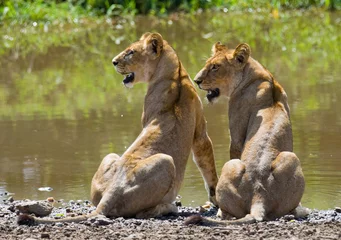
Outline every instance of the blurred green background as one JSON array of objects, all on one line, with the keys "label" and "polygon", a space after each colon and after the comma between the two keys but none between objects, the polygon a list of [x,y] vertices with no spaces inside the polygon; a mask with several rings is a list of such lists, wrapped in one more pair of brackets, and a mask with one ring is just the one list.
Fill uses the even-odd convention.
[{"label": "blurred green background", "polygon": [[181,11],[184,12],[195,12],[199,10],[211,9],[218,10],[228,10],[232,11],[250,9],[270,9],[275,10],[321,8],[331,10],[341,9],[341,0],[249,0],[232,0],[228,1],[218,0],[165,0],[161,1],[157,0],[53,0],[38,0],[34,1],[18,0],[0,0],[0,20],[9,19],[24,22],[28,20],[37,21],[71,20],[71,18],[97,16],[105,15],[109,17],[127,15],[147,14],[152,15],[163,15]]}]

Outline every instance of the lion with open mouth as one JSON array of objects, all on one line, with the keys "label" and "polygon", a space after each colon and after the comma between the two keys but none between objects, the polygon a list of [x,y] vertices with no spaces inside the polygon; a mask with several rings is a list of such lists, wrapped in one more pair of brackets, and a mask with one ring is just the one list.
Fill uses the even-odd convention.
[{"label": "lion with open mouth", "polygon": [[211,141],[207,134],[206,127],[206,121],[204,117],[202,103],[189,76],[172,47],[157,33],[146,33],[136,42],[132,44],[111,60],[117,72],[125,76],[123,82],[125,86],[130,87],[139,82],[144,82],[148,84],[148,88],[145,98],[142,119],[142,132],[126,151],[120,156],[114,153],[107,155],[103,160],[93,178],[91,188],[91,199],[93,204],[97,206],[96,210],[91,214],[77,217],[57,220],[35,218],[27,215],[21,215],[18,222],[24,224],[60,222],[76,222],[83,221],[90,217],[102,214],[108,217],[125,217],[150,218],[177,212],[177,208],[173,203],[180,189],[184,177],[186,165],[191,151],[193,152],[194,159],[204,179],[209,198],[212,203],[216,204],[215,195],[216,185],[218,181]]},{"label": "lion with open mouth", "polygon": [[[293,151],[293,140],[287,96],[284,90],[268,70],[250,56],[251,50],[248,44],[240,44],[234,49],[229,49],[224,45],[218,42],[213,47],[213,56],[208,59],[204,67],[195,77],[195,81],[201,89],[206,90],[208,99],[211,103],[221,96],[227,96],[229,100],[229,126],[231,138],[230,153],[231,160],[224,165],[217,186],[216,192],[218,205],[220,209],[218,213],[222,218],[231,221],[216,221],[198,216],[193,216],[186,220],[186,224],[202,222],[215,225],[240,224],[275,219],[289,213],[293,213],[297,217],[307,215],[310,211],[300,206],[300,202],[305,188],[305,182],[299,159]],[[238,220],[229,220],[235,217]]]}]

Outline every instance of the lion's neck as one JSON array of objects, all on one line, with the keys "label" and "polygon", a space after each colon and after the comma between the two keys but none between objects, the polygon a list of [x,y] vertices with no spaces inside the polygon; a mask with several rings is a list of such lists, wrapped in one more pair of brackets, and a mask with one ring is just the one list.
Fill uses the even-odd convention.
[{"label": "lion's neck", "polygon": [[231,137],[231,148],[230,153],[232,158],[241,158],[241,154],[251,126],[259,126],[263,120],[262,115],[266,109],[271,109],[272,112],[279,108],[288,113],[286,113],[289,117],[289,109],[286,98],[286,95],[282,87],[273,79],[271,74],[264,68],[258,68],[256,64],[257,69],[255,66],[248,66],[244,73],[248,78],[243,79],[243,83],[240,86],[230,98],[229,103],[229,125]]},{"label": "lion's neck", "polygon": [[231,92],[230,97],[231,99],[235,98],[239,98],[239,95],[244,93],[250,90],[246,90],[252,88],[258,85],[260,81],[261,82],[273,82],[272,77],[272,76],[259,62],[251,58],[250,58],[244,69],[234,77],[240,80],[236,81],[235,82],[235,86],[233,86]]},{"label": "lion's neck", "polygon": [[168,46],[168,48],[165,48],[165,52],[161,58],[158,64],[155,72],[148,84],[148,88],[146,96],[144,102],[144,110],[142,118],[142,123],[144,127],[153,120],[157,118],[163,114],[172,114],[175,104],[179,100],[180,96],[181,84],[181,76],[186,73],[181,64],[173,49]]}]

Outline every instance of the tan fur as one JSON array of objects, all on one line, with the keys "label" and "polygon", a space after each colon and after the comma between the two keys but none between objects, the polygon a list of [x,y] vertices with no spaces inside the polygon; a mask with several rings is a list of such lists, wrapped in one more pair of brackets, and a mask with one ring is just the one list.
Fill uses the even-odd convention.
[{"label": "tan fur", "polygon": [[[103,161],[93,179],[91,192],[93,201],[105,216],[121,217],[130,217],[149,218],[176,211],[176,207],[172,203],[175,199],[181,186],[183,179],[188,157],[192,148],[198,166],[203,176],[210,200],[215,203],[215,190],[217,182],[217,178],[211,141],[206,132],[206,123],[203,113],[202,104],[190,79],[172,47],[158,33],[146,33],[140,39],[114,58],[113,61],[119,62],[116,66],[117,71],[122,74],[134,72],[135,76],[134,82],[148,82],[148,89],[145,99],[142,120],[143,129],[140,135],[121,157],[117,155],[109,155]],[[127,59],[126,54],[130,51],[135,52]]]},{"label": "tan fur", "polygon": [[[241,44],[235,49],[230,50],[224,45],[218,43],[213,46],[213,56],[207,60],[205,67],[196,75],[195,81],[201,89],[208,91],[216,89],[219,94],[208,96],[211,102],[220,95],[228,96],[229,100],[229,125],[231,137],[230,156],[232,160],[228,161],[224,166],[218,182],[216,194],[218,204],[220,208],[220,216],[224,219],[238,218],[240,220],[223,222],[226,224],[237,224],[274,219],[292,212],[296,214],[300,208],[300,201],[304,192],[305,182],[299,160],[293,151],[293,143],[292,132],[286,93],[279,83],[275,81],[270,72],[250,56],[251,52],[250,47],[246,44]],[[309,211],[300,211],[304,216]]]},{"label": "tan fur", "polygon": [[[129,148],[120,156],[113,153],[108,155],[104,158],[92,180],[91,191],[91,197],[93,204],[97,206],[96,212],[91,215],[101,214],[110,217],[126,217],[149,218],[177,211],[177,207],[172,204],[178,193],[182,183],[188,158],[191,150],[193,151],[194,159],[203,176],[210,200],[215,204],[215,190],[218,179],[216,172],[212,144],[206,132],[206,121],[203,115],[203,108],[194,86],[172,47],[158,33],[146,33],[140,39],[114,58],[113,62],[118,72],[122,74],[134,73],[134,80],[131,84],[142,82],[148,83],[148,88],[144,103],[144,109],[142,117],[143,130]],[[78,217],[77,221],[85,220],[87,216]]]}]

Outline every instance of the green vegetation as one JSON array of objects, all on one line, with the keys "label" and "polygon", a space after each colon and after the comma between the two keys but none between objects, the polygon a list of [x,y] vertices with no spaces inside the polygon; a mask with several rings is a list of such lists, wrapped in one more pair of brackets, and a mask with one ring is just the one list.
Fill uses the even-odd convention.
[{"label": "green vegetation", "polygon": [[72,22],[75,18],[82,17],[88,14],[92,15],[92,12],[87,9],[83,7],[75,1],[50,1],[38,0],[34,1],[18,0],[0,0],[0,20],[11,20],[20,23],[24,23],[34,21],[48,21],[55,22],[53,21],[63,22],[67,21]]},{"label": "green vegetation", "polygon": [[[202,14],[199,18],[184,14],[179,20],[161,19],[151,16],[129,21],[119,22],[114,28],[105,24],[84,28],[51,28],[48,33],[42,28],[32,26],[27,29],[33,33],[24,35],[20,28],[13,28],[3,43],[8,46],[6,53],[2,52],[0,79],[6,83],[0,90],[0,117],[16,119],[17,114],[28,116],[46,114],[52,117],[57,114],[72,120],[80,111],[84,114],[94,109],[104,109],[119,112],[118,105],[108,103],[116,102],[118,98],[138,103],[142,100],[135,95],[144,95],[144,91],[134,91],[134,96],[121,85],[122,77],[115,73],[111,63],[111,58],[131,42],[139,38],[144,31],[158,31],[169,41],[179,54],[191,76],[195,74],[209,54],[212,44],[217,41],[227,42],[230,48],[241,42],[248,42],[252,47],[253,55],[271,70],[285,69],[284,76],[279,77],[281,81],[288,77],[288,73],[298,73],[299,77],[294,75],[286,88],[289,93],[298,94],[297,85],[304,86],[302,90],[310,88],[314,92],[318,91],[321,75],[329,69],[336,69],[341,55],[340,18],[333,13],[322,14],[318,12],[292,13],[282,14],[280,19],[275,19],[269,14],[252,13],[248,14],[240,13],[227,14],[221,13],[214,14],[210,13]],[[322,106],[327,107],[334,103],[329,97],[320,99],[315,94],[308,94],[302,99],[304,108],[317,112]],[[304,73],[299,69],[304,68]]]},{"label": "green vegetation", "polygon": [[341,0],[256,0],[232,0],[228,1],[218,0],[149,0],[56,0],[52,1],[44,0],[33,0],[29,1],[23,0],[0,0],[0,20],[13,20],[22,23],[29,21],[55,21],[78,22],[78,18],[90,18],[96,16],[105,16],[110,17],[126,15],[146,14],[155,15],[162,15],[177,11],[191,12],[195,12],[199,10],[211,9],[227,11],[232,10],[269,9],[305,9],[313,7],[323,8],[333,10],[341,8]]}]

